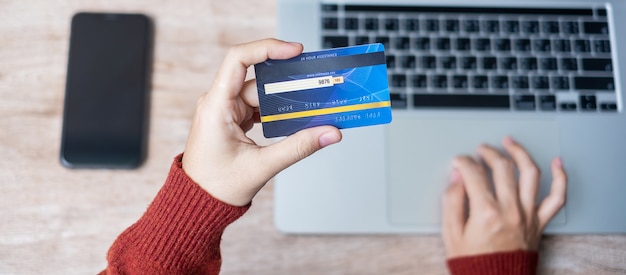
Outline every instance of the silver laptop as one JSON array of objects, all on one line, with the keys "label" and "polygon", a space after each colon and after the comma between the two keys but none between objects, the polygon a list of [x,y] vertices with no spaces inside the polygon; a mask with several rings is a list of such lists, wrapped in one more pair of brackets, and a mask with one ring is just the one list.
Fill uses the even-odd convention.
[{"label": "silver laptop", "polygon": [[569,176],[567,203],[545,230],[549,233],[595,233],[626,232],[626,121],[624,94],[621,79],[626,79],[626,73],[621,70],[626,61],[626,35],[626,16],[626,1],[569,0],[565,1],[528,0],[524,1],[481,0],[477,1],[361,1],[278,0],[278,38],[304,43],[306,51],[376,42],[385,44],[394,119],[390,125],[343,130],[344,140],[287,169],[277,177],[275,188],[275,222],[278,229],[287,233],[432,233],[440,231],[441,195],[446,186],[451,161],[457,154],[472,154],[481,142],[499,145],[504,135],[511,135],[528,149],[542,169],[541,199],[548,193],[551,177],[548,163],[555,156],[561,156]]}]

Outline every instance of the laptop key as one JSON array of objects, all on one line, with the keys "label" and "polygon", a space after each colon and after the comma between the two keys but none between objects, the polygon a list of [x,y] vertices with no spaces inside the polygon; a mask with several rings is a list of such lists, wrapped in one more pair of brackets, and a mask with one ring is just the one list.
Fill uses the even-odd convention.
[{"label": "laptop key", "polygon": [[481,59],[482,63],[482,68],[485,70],[497,70],[497,61],[496,57],[488,56],[486,57],[484,57]]},{"label": "laptop key", "polygon": [[326,17],[322,18],[322,28],[326,30],[337,30],[338,28],[338,18],[334,17]]},{"label": "laptop key", "polygon": [[582,61],[582,70],[585,71],[599,71],[612,72],[613,70],[612,64],[612,60],[608,58],[583,58]]},{"label": "laptop key", "polygon": [[574,41],[574,51],[578,53],[586,53],[591,52],[591,50],[590,41],[585,39],[578,39]]},{"label": "laptop key", "polygon": [[615,103],[601,103],[600,106],[600,110],[605,111],[617,111],[617,104]]},{"label": "laptop key", "polygon": [[395,68],[396,66],[396,59],[394,55],[388,54],[386,56],[386,60],[387,68]]},{"label": "laptop key", "polygon": [[508,95],[485,95],[473,94],[469,95],[465,94],[463,95],[455,94],[413,94],[413,101],[414,107],[419,108],[459,108],[482,109],[510,109],[510,100]]},{"label": "laptop key", "polygon": [[538,66],[537,65],[537,58],[533,57],[524,57],[519,59],[520,68],[523,70],[529,71],[533,71],[537,70]]},{"label": "laptop key", "polygon": [[519,33],[520,29],[519,25],[519,21],[513,20],[508,20],[503,22],[503,30],[504,32],[512,34]]},{"label": "laptop key", "polygon": [[391,83],[392,87],[394,87],[403,88],[407,86],[407,82],[406,75],[402,74],[392,74],[391,77]]},{"label": "laptop key", "polygon": [[393,109],[406,109],[408,105],[407,104],[407,95],[403,93],[394,93],[393,91],[390,95],[391,107]]},{"label": "laptop key", "polygon": [[491,49],[491,40],[487,38],[478,38],[476,39],[475,40],[475,47],[474,47],[476,51],[490,51]]},{"label": "laptop key", "polygon": [[400,57],[400,64],[402,68],[416,68],[416,57],[413,55],[406,55]]},{"label": "laptop key", "polygon": [[322,4],[321,6],[321,10],[329,12],[336,11],[338,10],[338,5],[334,4]]},{"label": "laptop key", "polygon": [[562,76],[552,76],[551,79],[552,83],[552,87],[554,90],[561,91],[565,91],[570,89],[569,78],[570,77]]},{"label": "laptop key", "polygon": [[583,22],[583,29],[585,33],[590,34],[607,34],[609,33],[608,24],[607,22]]},{"label": "laptop key", "polygon": [[436,58],[435,56],[427,55],[426,56],[422,56],[420,61],[423,69],[436,69],[437,67],[437,63]]},{"label": "laptop key", "polygon": [[546,76],[533,76],[532,79],[532,88],[536,90],[547,90],[550,88],[549,85],[549,78]]},{"label": "laptop key", "polygon": [[495,40],[495,47],[496,51],[503,52],[507,52],[511,50],[511,43],[510,39],[506,38],[500,38]]},{"label": "laptop key", "polygon": [[514,43],[515,45],[515,50],[521,52],[530,52],[531,50],[531,40],[529,39],[516,39]]},{"label": "laptop key", "polygon": [[509,88],[509,83],[508,76],[500,75],[496,75],[491,77],[491,86],[493,89],[506,90]]},{"label": "laptop key", "polygon": [[400,22],[399,24],[399,19],[395,18],[386,18],[385,21],[385,30],[391,31],[395,31],[399,30]]},{"label": "laptop key", "polygon": [[430,50],[431,46],[430,45],[430,38],[428,37],[417,37],[415,40],[415,45],[416,49],[421,50]]},{"label": "laptop key", "polygon": [[410,41],[409,37],[403,36],[401,37],[396,37],[394,41],[395,47],[398,49],[402,50],[406,50],[410,49]]},{"label": "laptop key", "polygon": [[597,109],[596,95],[581,95],[579,96],[580,102],[580,106],[581,110],[586,111],[596,111]]},{"label": "laptop key", "polygon": [[444,29],[448,32],[456,33],[459,32],[460,28],[460,25],[459,20],[455,19],[448,19],[446,20],[445,21],[445,25]]},{"label": "laptop key", "polygon": [[324,36],[322,39],[322,44],[324,48],[328,48],[345,47],[349,45],[348,38],[347,36]]},{"label": "laptop key", "polygon": [[558,34],[559,32],[559,23],[556,21],[544,21],[542,24],[542,32],[548,34]]},{"label": "laptop key", "polygon": [[557,61],[557,59],[553,57],[543,57],[545,58],[540,58],[540,67],[542,70],[549,71],[554,71],[558,70]]},{"label": "laptop key", "polygon": [[577,71],[578,69],[578,62],[576,58],[561,58],[560,61],[561,70],[568,71]]},{"label": "laptop key", "polygon": [[517,59],[514,57],[501,57],[500,60],[500,68],[503,70],[513,70],[511,71],[517,70]]},{"label": "laptop key", "polygon": [[475,33],[480,31],[480,29],[479,20],[475,19],[465,19],[463,23],[463,28],[465,32],[471,33]]},{"label": "laptop key", "polygon": [[358,45],[369,44],[370,42],[369,36],[356,36],[355,39],[355,45]]},{"label": "laptop key", "polygon": [[447,79],[447,75],[432,75],[431,78],[431,87],[435,88],[436,89],[446,89],[448,85]]},{"label": "laptop key", "polygon": [[374,43],[379,43],[383,44],[385,49],[391,49],[390,40],[391,39],[387,36],[376,36],[374,39]]},{"label": "laptop key", "polygon": [[535,110],[536,108],[535,96],[533,95],[513,95],[514,108],[517,110],[528,111]]},{"label": "laptop key", "polygon": [[468,79],[466,75],[454,75],[452,78],[452,87],[456,89],[467,89],[468,87]]},{"label": "laptop key", "polygon": [[549,52],[551,51],[550,40],[548,39],[537,39],[533,41],[534,51],[539,52]]},{"label": "laptop key", "polygon": [[377,18],[373,18],[369,17],[371,18],[366,18],[365,21],[364,26],[366,31],[367,30],[374,31],[379,29],[378,23],[378,19]]},{"label": "laptop key", "polygon": [[498,60],[493,56],[487,56],[482,58],[482,63],[484,71],[485,70],[497,70],[498,68]]},{"label": "laptop key", "polygon": [[560,107],[560,110],[565,111],[576,111],[577,107],[577,104],[573,102],[562,102],[559,107]]},{"label": "laptop key", "polygon": [[497,33],[500,31],[499,24],[500,22],[497,20],[486,20],[484,23],[484,31],[488,33]]},{"label": "laptop key", "polygon": [[477,67],[477,58],[473,56],[463,56],[465,57],[461,57],[461,68],[464,69],[476,69]]},{"label": "laptop key", "polygon": [[423,74],[418,74],[416,75],[412,75],[411,78],[411,83],[412,87],[417,88],[427,88],[427,76]]},{"label": "laptop key", "polygon": [[586,90],[609,91],[615,91],[615,86],[613,77],[598,77],[578,76],[574,76],[574,88],[578,90]]},{"label": "laptop key", "polygon": [[565,34],[578,34],[579,32],[579,23],[576,21],[566,21],[562,23],[562,32]]},{"label": "laptop key", "polygon": [[511,79],[512,84],[512,88],[517,91],[527,91],[529,88],[529,81],[527,76],[512,76]]},{"label": "laptop key", "polygon": [[487,89],[489,88],[488,77],[485,75],[475,75],[472,80],[474,89]]},{"label": "laptop key", "polygon": [[534,20],[524,20],[526,21],[522,21],[522,29],[524,33],[530,34],[534,34],[539,33],[539,22]]},{"label": "laptop key", "polygon": [[410,31],[417,31],[419,30],[420,22],[418,18],[408,18],[404,20],[404,24],[405,30]]},{"label": "laptop key", "polygon": [[437,19],[427,19],[425,22],[425,30],[429,32],[438,32],[439,30],[439,20]]},{"label": "laptop key", "polygon": [[442,56],[440,57],[441,67],[444,69],[456,69],[457,65],[457,58],[454,56]]},{"label": "laptop key", "polygon": [[571,52],[571,45],[569,40],[565,39],[554,39],[553,42],[554,50],[557,52],[562,53],[566,53]]},{"label": "laptop key", "polygon": [[346,17],[344,20],[344,29],[349,30],[357,30],[359,27],[359,19],[355,17]]},{"label": "laptop key", "polygon": [[594,43],[594,49],[596,53],[610,53],[611,51],[610,41],[608,40],[595,40]]},{"label": "laptop key", "polygon": [[447,51],[451,49],[451,43],[450,38],[445,37],[443,38],[437,38],[435,42],[437,51],[438,50]]},{"label": "laptop key", "polygon": [[456,50],[461,51],[470,51],[471,49],[471,40],[468,38],[464,37],[462,38],[457,38],[456,41]]},{"label": "laptop key", "polygon": [[539,95],[539,108],[543,111],[555,111],[556,109],[556,97],[553,95]]}]

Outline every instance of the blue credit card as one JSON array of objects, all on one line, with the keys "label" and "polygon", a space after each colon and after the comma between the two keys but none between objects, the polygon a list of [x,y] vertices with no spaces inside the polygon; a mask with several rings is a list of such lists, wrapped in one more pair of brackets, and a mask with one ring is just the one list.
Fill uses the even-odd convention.
[{"label": "blue credit card", "polygon": [[287,60],[270,60],[254,65],[259,98],[261,120],[265,137],[287,136],[302,129],[324,125],[332,125],[340,129],[390,123],[392,119],[384,46],[379,43],[351,47],[339,48],[315,52],[308,52]]}]

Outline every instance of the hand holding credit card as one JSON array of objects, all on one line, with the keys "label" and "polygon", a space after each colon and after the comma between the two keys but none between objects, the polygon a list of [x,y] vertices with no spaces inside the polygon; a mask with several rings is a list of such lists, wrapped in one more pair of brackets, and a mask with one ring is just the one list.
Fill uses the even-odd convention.
[{"label": "hand holding credit card", "polygon": [[304,53],[288,60],[270,60],[254,65],[259,98],[261,120],[265,137],[277,137],[290,135],[302,129],[324,125],[331,125],[341,129],[391,123],[391,107],[384,48],[382,44],[365,45]]}]

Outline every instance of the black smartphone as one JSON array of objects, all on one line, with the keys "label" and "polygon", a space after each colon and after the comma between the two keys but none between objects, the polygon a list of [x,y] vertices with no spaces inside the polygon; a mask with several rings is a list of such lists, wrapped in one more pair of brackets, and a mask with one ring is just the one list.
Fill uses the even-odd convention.
[{"label": "black smartphone", "polygon": [[134,168],[140,166],[146,156],[149,109],[149,98],[152,52],[153,27],[150,18],[140,14],[93,13],[76,13],[72,19],[64,105],[61,150],[60,157],[62,165],[71,168]]}]

